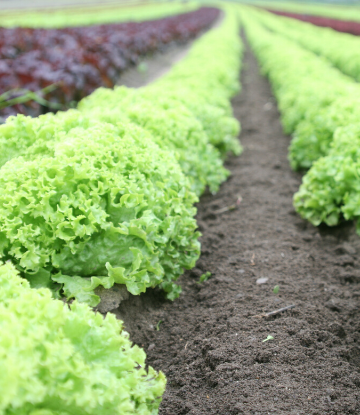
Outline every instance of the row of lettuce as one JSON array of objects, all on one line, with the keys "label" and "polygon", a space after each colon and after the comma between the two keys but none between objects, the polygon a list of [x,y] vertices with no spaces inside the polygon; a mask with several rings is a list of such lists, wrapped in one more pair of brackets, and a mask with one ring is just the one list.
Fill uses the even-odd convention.
[{"label": "row of lettuce", "polygon": [[284,16],[310,23],[317,26],[329,28],[333,29],[339,32],[347,33],[358,36],[360,35],[360,23],[355,21],[338,20],[337,18],[332,18],[326,17],[316,16],[305,14],[300,14],[268,9],[273,13],[277,15]]},{"label": "row of lettuce", "polygon": [[[0,362],[2,373],[0,380],[0,415],[135,414],[156,415],[165,387],[165,377],[151,368],[145,371],[145,353],[132,345],[120,322],[111,314],[104,319],[81,301],[95,307],[99,300],[93,290],[98,286],[111,287],[114,283],[125,284],[130,293],[138,294],[150,287],[161,286],[171,300],[179,296],[180,288],[174,282],[184,270],[193,267],[200,253],[194,205],[207,186],[214,193],[229,174],[223,166],[223,160],[228,152],[238,154],[242,151],[237,139],[239,125],[232,115],[230,98],[239,91],[238,75],[241,61],[242,47],[238,34],[239,23],[233,8],[218,26],[196,41],[188,55],[165,76],[152,85],[136,90],[124,88],[100,89],[82,101],[77,109],[33,118],[22,116],[13,117],[0,127],[1,152],[0,185],[0,247],[3,264],[0,269]],[[75,301],[70,306],[54,298],[64,294]]]},{"label": "row of lettuce", "polygon": [[61,28],[75,26],[85,26],[114,23],[134,21],[143,21],[153,19],[157,19],[190,11],[199,8],[199,3],[192,1],[179,3],[163,2],[156,2],[146,3],[141,2],[129,2],[125,3],[121,2],[105,3],[94,2],[92,5],[85,2],[82,6],[80,3],[66,7],[64,4],[57,4],[57,7],[35,10],[28,6],[24,9],[19,8],[7,10],[3,8],[0,18],[0,27],[13,28],[19,27],[48,29]]},{"label": "row of lettuce", "polygon": [[[360,86],[356,81],[360,76],[359,60],[356,53],[357,38],[323,29],[312,27],[304,23],[291,21],[252,9],[243,7],[242,11],[243,21],[249,41],[260,63],[263,72],[269,79],[278,103],[284,129],[288,133],[293,135],[289,150],[289,158],[291,165],[295,170],[310,169],[303,177],[303,183],[294,197],[295,208],[301,215],[316,226],[322,223],[332,226],[346,220],[358,219],[360,215],[359,145],[360,141]],[[360,220],[356,228],[360,234]]]},{"label": "row of lettuce", "polygon": [[304,16],[319,16],[348,21],[360,21],[360,9],[357,4],[334,4],[315,2],[307,2],[271,1],[253,0],[251,4],[273,11],[275,10],[289,12],[300,14]]},{"label": "row of lettuce", "polygon": [[273,16],[267,13],[259,13],[258,15],[263,25],[270,30],[296,42],[303,47],[313,52],[317,55],[323,57],[342,72],[360,82],[360,58],[359,54],[360,42],[360,37],[344,33],[339,33],[331,29],[324,28],[320,28],[309,23],[305,23],[291,19]]},{"label": "row of lettuce", "polygon": [[62,28],[58,29],[0,28],[0,91],[8,91],[0,96],[0,116],[5,119],[10,115],[21,114],[35,116],[48,112],[49,109],[62,110],[74,107],[76,103],[100,87],[113,87],[123,72],[137,64],[146,56],[163,50],[175,44],[182,44],[194,38],[212,25],[219,16],[219,9],[206,7],[194,11],[160,19],[141,22],[133,22]]}]

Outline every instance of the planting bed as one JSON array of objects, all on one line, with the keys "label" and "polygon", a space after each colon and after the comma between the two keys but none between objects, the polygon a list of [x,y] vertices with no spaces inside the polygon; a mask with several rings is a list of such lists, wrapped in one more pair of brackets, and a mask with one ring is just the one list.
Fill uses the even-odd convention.
[{"label": "planting bed", "polygon": [[[359,318],[360,278],[360,241],[351,222],[336,228],[315,228],[297,215],[292,205],[292,195],[299,187],[301,175],[291,171],[286,157],[290,137],[283,135],[276,104],[267,81],[259,75],[255,57],[247,50],[242,78],[243,91],[233,102],[235,114],[242,122],[241,140],[245,150],[241,158],[231,158],[227,165],[233,174],[216,196],[204,195],[198,206],[198,221],[202,234],[202,255],[195,269],[185,274],[180,280],[184,293],[174,302],[165,301],[160,291],[152,290],[123,302],[115,312],[124,321],[133,341],[145,349],[150,365],[166,374],[168,382],[160,412],[164,415],[201,414],[356,414],[360,413],[360,322]],[[264,314],[290,305],[296,307],[273,317],[260,317]],[[237,210],[221,211],[224,207],[232,205],[241,195],[242,201]],[[200,275],[208,271],[213,274],[208,281],[199,285]],[[256,284],[259,278],[269,278],[264,284]],[[280,291],[275,295],[272,290],[277,284]],[[273,339],[263,342],[270,335]]]}]

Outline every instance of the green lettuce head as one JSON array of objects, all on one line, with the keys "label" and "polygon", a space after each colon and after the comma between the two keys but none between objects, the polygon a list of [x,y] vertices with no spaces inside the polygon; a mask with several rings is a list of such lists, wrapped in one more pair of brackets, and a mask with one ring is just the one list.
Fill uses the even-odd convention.
[{"label": "green lettuce head", "polygon": [[79,128],[57,133],[50,142],[38,141],[28,150],[29,159],[21,157],[15,158],[6,163],[0,171],[0,185],[3,190],[0,196],[0,251],[3,258],[12,260],[34,287],[47,286],[55,290],[54,281],[61,284],[68,298],[75,297],[94,306],[100,299],[92,292],[99,284],[109,289],[114,283],[125,284],[130,293],[138,294],[150,287],[161,286],[167,293],[168,298],[172,299],[178,296],[180,289],[174,282],[185,268],[193,268],[200,251],[194,216],[197,210],[192,206],[198,199],[189,189],[189,184],[172,153],[160,149],[144,130],[131,124],[111,125],[102,123],[87,129]]},{"label": "green lettuce head", "polygon": [[0,366],[1,370],[0,385],[0,415],[147,415],[157,415],[166,381],[162,372],[157,373],[150,367],[145,371],[145,352],[137,346],[132,346],[127,333],[123,331],[121,322],[113,314],[107,314],[105,320],[101,314],[92,312],[87,305],[74,302],[70,307],[61,301],[52,299],[50,291],[46,289],[31,289],[28,282],[17,275],[18,273],[12,263],[0,264]]}]

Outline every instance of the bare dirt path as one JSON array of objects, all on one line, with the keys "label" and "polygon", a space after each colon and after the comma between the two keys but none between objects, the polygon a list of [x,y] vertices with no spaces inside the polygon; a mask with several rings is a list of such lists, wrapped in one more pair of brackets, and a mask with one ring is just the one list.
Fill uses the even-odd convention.
[{"label": "bare dirt path", "polygon": [[[124,320],[133,341],[144,347],[148,355],[148,363],[167,374],[168,385],[160,411],[162,415],[188,415],[267,414],[287,415],[360,414],[360,308],[360,262],[358,258],[360,239],[354,233],[353,224],[348,223],[334,230],[315,228],[298,217],[292,206],[292,197],[302,178],[291,171],[287,161],[288,137],[283,135],[275,102],[267,81],[260,76],[254,57],[247,50],[242,78],[243,92],[233,101],[234,113],[242,122],[241,140],[245,149],[243,155],[227,162],[232,175],[216,196],[204,195],[198,207],[198,220],[202,233],[202,255],[195,269],[183,276],[180,282],[184,291],[181,297],[173,303],[163,300],[161,293],[155,290],[123,302],[115,313]],[[295,308],[272,317],[258,317],[264,313],[295,304]],[[238,210],[218,213],[219,209],[233,204],[241,194],[242,202]],[[199,276],[209,270],[213,275],[206,283],[198,284]],[[264,284],[256,283],[259,278],[268,278]],[[276,295],[272,290],[277,284],[280,290]],[[273,339],[263,342],[270,335]]]},{"label": "bare dirt path", "polygon": [[136,88],[144,86],[154,81],[167,73],[171,68],[175,64],[186,56],[192,46],[193,40],[183,45],[175,45],[170,46],[163,52],[156,53],[152,56],[147,57],[141,60],[140,64],[136,67],[129,69],[122,74],[117,84],[133,88]]},{"label": "bare dirt path", "polygon": [[151,56],[143,58],[137,67],[130,68],[122,74],[117,84],[133,88],[143,87],[156,80],[167,73],[172,67],[174,65],[181,60],[186,57],[192,46],[194,41],[209,30],[218,27],[221,23],[224,17],[224,13],[222,11],[217,19],[210,28],[199,34],[195,39],[191,40],[184,44],[174,44],[165,46],[164,50],[158,52]]}]

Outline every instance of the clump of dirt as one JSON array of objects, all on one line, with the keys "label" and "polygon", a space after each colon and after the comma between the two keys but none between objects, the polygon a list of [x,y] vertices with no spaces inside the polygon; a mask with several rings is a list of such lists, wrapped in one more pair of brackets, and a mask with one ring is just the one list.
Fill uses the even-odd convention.
[{"label": "clump of dirt", "polygon": [[[233,174],[216,196],[204,195],[198,206],[198,222],[202,234],[202,255],[195,269],[185,274],[179,281],[183,288],[182,297],[172,303],[163,299],[162,293],[155,289],[122,302],[115,314],[124,320],[133,341],[146,349],[149,365],[165,372],[169,382],[159,414],[165,415],[298,414],[310,415],[337,414],[360,414],[360,311],[359,307],[360,291],[360,239],[356,236],[352,222],[335,229],[314,227],[297,216],[292,205],[292,197],[300,184],[301,176],[291,171],[287,161],[288,136],[283,134],[275,101],[267,81],[260,76],[255,58],[247,50],[242,78],[243,92],[233,100],[234,113],[242,122],[241,140],[245,150],[241,157],[229,159],[227,166]],[[290,305],[296,307],[270,317],[264,314]],[[200,275],[209,271],[213,275],[205,282],[199,283]],[[237,210],[224,210],[238,199],[242,201]],[[280,291],[274,293],[275,285]]]}]

